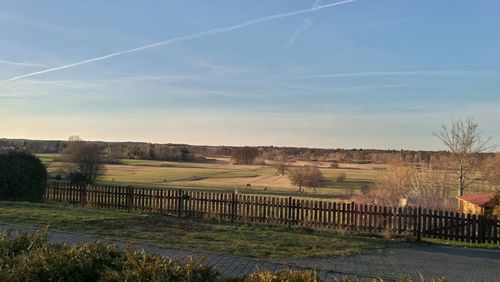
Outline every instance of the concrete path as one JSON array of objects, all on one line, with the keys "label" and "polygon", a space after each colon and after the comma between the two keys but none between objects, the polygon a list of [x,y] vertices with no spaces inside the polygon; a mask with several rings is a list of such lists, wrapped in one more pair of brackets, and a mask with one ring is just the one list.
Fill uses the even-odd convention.
[{"label": "concrete path", "polygon": [[[189,256],[193,256],[197,261],[204,257],[207,265],[218,267],[224,276],[242,276],[258,270],[265,270],[276,271],[288,269],[312,269],[317,271],[321,278],[330,282],[334,276],[338,278],[348,276],[368,280],[372,277],[381,277],[386,281],[393,281],[402,276],[408,274],[415,278],[421,273],[427,278],[442,276],[446,276],[449,281],[500,281],[500,251],[466,249],[445,247],[421,244],[416,244],[412,247],[394,248],[367,252],[353,256],[332,258],[285,259],[278,261],[268,261],[238,256],[214,254],[209,252],[187,251],[164,248],[153,245],[135,243],[135,247],[157,254],[164,255],[175,260],[182,260]],[[49,235],[49,241],[56,243],[64,242],[70,244],[87,243],[100,238],[90,235],[50,230]],[[0,231],[8,230],[33,232],[40,228],[0,223]],[[114,243],[121,247],[127,244],[127,241],[106,239],[106,241]]]}]

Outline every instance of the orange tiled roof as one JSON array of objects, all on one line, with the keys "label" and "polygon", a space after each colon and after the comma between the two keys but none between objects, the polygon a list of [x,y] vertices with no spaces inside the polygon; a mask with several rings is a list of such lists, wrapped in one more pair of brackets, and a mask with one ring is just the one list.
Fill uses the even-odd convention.
[{"label": "orange tiled roof", "polygon": [[457,198],[464,201],[468,202],[480,207],[486,207],[490,202],[494,195],[493,193],[485,193],[487,194],[468,195],[458,196]]}]

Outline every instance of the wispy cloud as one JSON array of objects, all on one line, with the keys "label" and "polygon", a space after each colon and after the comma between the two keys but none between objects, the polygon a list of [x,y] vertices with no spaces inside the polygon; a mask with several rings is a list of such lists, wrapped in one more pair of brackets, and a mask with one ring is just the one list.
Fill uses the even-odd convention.
[{"label": "wispy cloud", "polygon": [[38,64],[22,62],[13,61],[0,59],[0,64],[4,64],[17,66],[30,67],[47,67],[47,65]]},{"label": "wispy cloud", "polygon": [[23,26],[26,28],[35,29],[43,31],[47,31],[48,30],[52,31],[71,36],[78,34],[78,30],[63,26],[31,18],[27,18],[19,16],[13,15],[4,14],[0,14],[0,21],[1,21],[7,24],[15,23]]},{"label": "wispy cloud", "polygon": [[306,78],[333,78],[356,77],[365,77],[388,76],[429,76],[452,75],[493,75],[495,76],[500,75],[500,71],[488,71],[466,70],[408,70],[406,71],[386,71],[364,72],[342,73],[319,74],[309,75],[305,75],[301,77]]},{"label": "wispy cloud", "polygon": [[212,62],[206,61],[208,60],[197,59],[192,65],[197,68],[208,70],[209,73],[215,75],[238,75],[248,73],[250,72],[248,70],[229,65],[217,64]]},{"label": "wispy cloud", "polygon": [[356,0],[347,0],[317,6],[311,8],[305,9],[262,17],[231,26],[217,28],[174,38],[165,40],[135,48],[117,52],[89,59],[74,63],[30,73],[13,77],[4,81],[5,82],[11,81],[61,70],[75,67],[81,65],[104,60],[114,57],[144,50],[156,47],[169,45],[181,42],[192,40],[209,36],[216,34],[228,32],[244,28],[250,26],[266,22],[302,14],[305,14],[320,10],[350,3],[358,1]]},{"label": "wispy cloud", "polygon": [[[282,49],[286,49],[290,47],[296,40],[300,35],[301,33],[305,32],[313,25],[313,21],[311,17],[309,16],[305,18],[304,18],[302,26],[295,31],[289,39]],[[315,0],[311,6],[311,8],[313,8],[319,6],[320,2],[320,0]]]}]

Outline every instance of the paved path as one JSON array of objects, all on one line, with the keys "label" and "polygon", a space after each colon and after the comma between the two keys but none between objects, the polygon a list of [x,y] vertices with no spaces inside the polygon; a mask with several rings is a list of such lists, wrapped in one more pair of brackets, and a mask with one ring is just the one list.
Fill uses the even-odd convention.
[{"label": "paved path", "polygon": [[[221,255],[208,252],[188,251],[164,248],[153,245],[136,243],[135,247],[157,254],[161,254],[176,260],[182,260],[189,255],[198,260],[205,256],[205,264],[218,267],[224,276],[241,276],[257,270],[268,270],[275,271],[287,269],[316,269],[322,278],[330,282],[332,277],[342,277],[346,275],[367,280],[372,276],[382,277],[386,281],[393,281],[406,274],[416,278],[420,271],[426,278],[442,276],[447,276],[448,281],[500,281],[500,251],[481,250],[454,248],[421,244],[415,244],[411,247],[391,248],[367,252],[353,256],[332,258],[285,259],[280,261],[268,261],[230,255]],[[57,231],[50,230],[49,235],[49,242],[65,242],[69,244],[82,243],[87,243],[99,238],[91,235]],[[10,230],[33,232],[39,228],[0,223],[0,231]],[[127,242],[119,240],[106,240],[123,247]]]}]

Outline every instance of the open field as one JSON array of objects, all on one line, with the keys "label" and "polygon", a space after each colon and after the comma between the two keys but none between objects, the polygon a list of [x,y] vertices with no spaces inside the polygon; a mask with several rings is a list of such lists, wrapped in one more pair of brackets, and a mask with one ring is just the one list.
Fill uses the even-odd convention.
[{"label": "open field", "polygon": [[[292,164],[295,166],[301,166],[309,164],[318,165],[324,176],[322,187],[315,190],[306,187],[304,192],[298,193],[296,187],[291,184],[287,176],[278,175],[273,167],[268,165],[232,165],[229,158],[215,158],[204,162],[178,162],[128,159],[120,160],[120,164],[107,164],[105,173],[99,179],[100,183],[133,184],[186,187],[198,190],[207,190],[224,191],[237,189],[239,193],[250,194],[259,194],[316,198],[325,198],[346,195],[360,194],[362,189],[369,187],[384,174],[384,165],[360,164],[340,164],[340,168],[329,168],[330,163],[314,162],[308,163],[301,161]],[[57,174],[62,165],[56,161],[58,156],[54,154],[41,154],[37,156],[48,166],[50,173]],[[346,173],[346,180],[341,183],[335,182],[334,176],[340,173]]]},{"label": "open field", "polygon": [[0,202],[0,222],[39,226],[66,231],[84,233],[154,244],[171,248],[190,250],[200,250],[267,259],[317,257],[327,257],[348,255],[371,249],[378,249],[390,246],[398,246],[402,243],[373,238],[340,235],[336,234],[265,227],[219,223],[214,223],[209,221],[144,214],[121,211],[77,207],[71,206],[7,202]]},{"label": "open field", "polygon": [[[387,165],[381,164],[374,164],[340,163],[338,168],[331,168],[329,162],[310,162],[300,161],[292,162],[292,166],[314,165],[319,167],[324,177],[321,188],[316,189],[304,188],[304,192],[298,192],[296,187],[292,185],[287,175],[283,176],[277,174],[275,169],[269,165],[233,165],[228,157],[210,158],[203,162],[181,162],[129,159],[123,159],[117,164],[106,164],[104,174],[98,179],[98,183],[108,183],[126,185],[146,185],[160,187],[171,187],[188,188],[192,190],[203,191],[207,190],[221,192],[237,190],[240,194],[287,196],[302,198],[316,198],[321,199],[336,198],[336,200],[348,199],[353,195],[358,195],[369,190],[377,180],[381,179],[386,172]],[[50,173],[56,175],[61,173],[62,163],[57,162],[58,154],[39,154],[40,159],[47,165]],[[470,191],[486,192],[495,190],[486,184],[477,183],[470,187]],[[335,175],[343,173],[347,176],[343,182],[339,183],[335,181]]]}]

